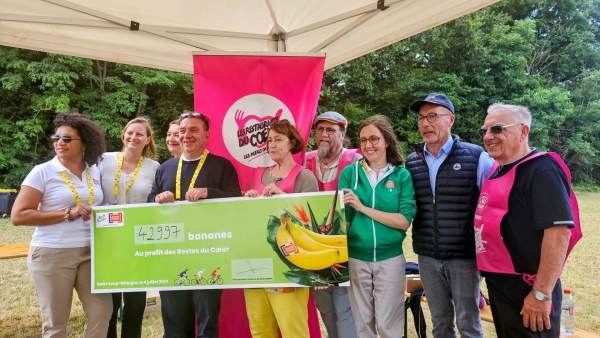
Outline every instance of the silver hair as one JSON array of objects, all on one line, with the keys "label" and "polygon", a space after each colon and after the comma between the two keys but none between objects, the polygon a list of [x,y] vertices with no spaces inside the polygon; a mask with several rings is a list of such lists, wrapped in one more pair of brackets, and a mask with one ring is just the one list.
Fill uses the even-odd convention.
[{"label": "silver hair", "polygon": [[523,106],[505,104],[500,102],[491,105],[487,110],[487,115],[496,110],[507,110],[511,111],[517,120],[517,122],[530,127],[532,122],[532,117],[531,113],[528,108]]}]

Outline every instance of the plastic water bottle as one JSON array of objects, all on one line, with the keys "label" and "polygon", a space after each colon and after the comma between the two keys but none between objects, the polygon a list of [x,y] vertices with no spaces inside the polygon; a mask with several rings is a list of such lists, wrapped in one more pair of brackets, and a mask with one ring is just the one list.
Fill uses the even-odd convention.
[{"label": "plastic water bottle", "polygon": [[575,331],[574,302],[570,289],[564,289],[561,310],[561,320],[560,329],[563,336],[569,336],[573,335]]}]

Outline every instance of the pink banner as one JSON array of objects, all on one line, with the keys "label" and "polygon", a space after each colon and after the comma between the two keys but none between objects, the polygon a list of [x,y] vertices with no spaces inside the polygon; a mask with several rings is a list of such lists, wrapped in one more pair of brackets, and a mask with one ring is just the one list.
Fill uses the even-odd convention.
[{"label": "pink banner", "polygon": [[[254,173],[254,168],[273,165],[266,150],[266,131],[271,121],[279,119],[286,119],[296,126],[304,139],[308,140],[313,120],[316,112],[324,68],[325,57],[303,56],[274,56],[204,55],[194,55],[194,103],[195,111],[205,113],[211,120],[210,136],[206,147],[212,152],[230,159],[238,171],[241,190],[249,190]],[[297,163],[303,164],[304,151],[294,157]]]},{"label": "pink banner", "polygon": [[[222,55],[194,54],[194,110],[206,114],[211,120],[210,137],[207,143],[207,149],[213,153],[230,159],[238,173],[242,191],[250,189],[255,168],[274,165],[267,152],[267,129],[272,121],[286,119],[296,126],[304,140],[308,140],[318,103],[325,61],[325,56]],[[246,312],[244,298],[242,290],[224,289],[220,319],[220,337],[251,338]],[[308,324],[312,338],[321,338],[321,333],[316,308],[311,296],[308,305],[309,316]],[[305,151],[294,156],[296,163],[303,164]]]}]

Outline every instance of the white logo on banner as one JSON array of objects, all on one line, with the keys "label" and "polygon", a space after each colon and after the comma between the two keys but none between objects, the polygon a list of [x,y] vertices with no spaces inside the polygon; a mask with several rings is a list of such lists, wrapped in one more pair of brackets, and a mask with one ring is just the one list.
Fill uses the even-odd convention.
[{"label": "white logo on banner", "polygon": [[267,166],[273,164],[268,154],[267,145],[268,128],[272,122],[279,120],[286,119],[293,125],[295,125],[294,119],[290,111],[286,105],[278,99],[272,96],[264,94],[252,94],[241,98],[232,105],[228,110],[224,118],[222,133],[226,147],[233,158],[245,165],[254,168]]}]

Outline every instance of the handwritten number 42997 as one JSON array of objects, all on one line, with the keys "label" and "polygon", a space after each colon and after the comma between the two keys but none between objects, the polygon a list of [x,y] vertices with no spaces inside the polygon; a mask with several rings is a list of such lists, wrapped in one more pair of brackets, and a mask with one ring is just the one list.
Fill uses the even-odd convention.
[{"label": "handwritten number 42997", "polygon": [[[169,239],[172,234],[174,235],[174,238],[177,238],[179,232],[181,232],[175,224],[170,226],[159,226],[155,229],[153,226],[145,227],[140,227],[138,234],[144,241],[149,241],[165,239]],[[153,236],[159,237],[157,238]]]}]

